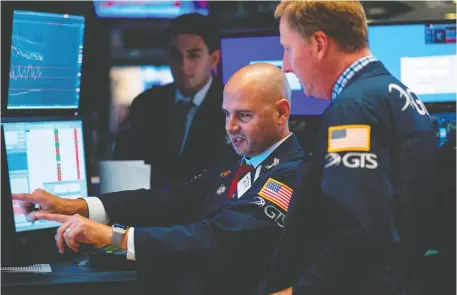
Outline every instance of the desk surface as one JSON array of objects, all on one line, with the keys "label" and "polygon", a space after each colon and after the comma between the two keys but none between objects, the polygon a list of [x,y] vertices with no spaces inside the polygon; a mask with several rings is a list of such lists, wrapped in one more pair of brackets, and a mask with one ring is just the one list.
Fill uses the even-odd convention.
[{"label": "desk surface", "polygon": [[80,265],[73,263],[63,263],[59,264],[51,264],[52,273],[18,273],[2,272],[2,288],[5,288],[19,286],[30,286],[62,284],[83,283],[96,283],[119,282],[137,281],[137,276],[135,271],[100,271],[92,269],[88,264],[84,265]]}]

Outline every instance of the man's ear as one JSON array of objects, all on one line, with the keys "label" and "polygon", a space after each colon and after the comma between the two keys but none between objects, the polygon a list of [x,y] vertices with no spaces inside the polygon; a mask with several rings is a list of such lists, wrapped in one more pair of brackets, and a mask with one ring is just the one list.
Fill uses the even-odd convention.
[{"label": "man's ear", "polygon": [[288,121],[290,114],[290,109],[291,105],[289,101],[285,98],[282,99],[276,102],[277,110],[278,115],[280,124],[284,124]]},{"label": "man's ear", "polygon": [[322,31],[317,31],[311,36],[314,47],[316,57],[320,60],[323,58],[328,48],[329,44],[329,40],[327,34],[326,34]]},{"label": "man's ear", "polygon": [[216,50],[215,50],[210,54],[211,60],[211,66],[213,69],[217,68],[217,66],[220,60],[220,50],[218,49]]}]

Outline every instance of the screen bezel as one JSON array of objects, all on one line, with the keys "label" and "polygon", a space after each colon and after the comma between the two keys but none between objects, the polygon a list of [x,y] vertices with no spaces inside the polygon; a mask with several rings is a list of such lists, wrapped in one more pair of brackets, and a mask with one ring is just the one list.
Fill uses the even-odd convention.
[{"label": "screen bezel", "polygon": [[14,215],[12,203],[12,198],[10,184],[9,173],[4,171],[8,171],[8,166],[3,125],[1,125],[1,149],[2,181],[1,191],[2,191],[1,199],[2,209],[1,207],[2,216],[2,220],[1,224],[2,232],[1,245],[2,249],[1,254],[2,265],[9,265],[14,262],[14,250],[16,242],[16,232],[14,219]]},{"label": "screen bezel", "polygon": [[[233,31],[226,32],[222,32],[220,37],[221,59],[218,65],[218,71],[221,76],[222,81],[223,79],[223,71],[222,60],[223,56],[222,51],[222,40],[225,38],[235,38],[258,37],[262,37],[279,36],[279,26],[274,29],[267,29],[240,31],[233,32]],[[425,20],[401,21],[377,21],[369,22],[367,26],[386,26],[423,24],[455,24],[457,19],[423,19]],[[427,108],[435,109],[438,110],[451,108],[448,106],[453,104],[455,109],[455,102],[448,102],[442,102],[424,103]],[[290,118],[310,117],[321,116],[319,115],[295,115]]]},{"label": "screen bezel", "polygon": [[[7,117],[9,118],[1,117],[2,128],[3,130],[3,123],[9,123],[32,122],[60,122],[77,121],[81,121],[82,125],[83,142],[84,154],[84,164],[86,171],[86,187],[89,197],[91,194],[91,178],[88,151],[88,147],[87,143],[88,137],[87,126],[82,116],[55,116],[51,117]],[[24,231],[16,231],[15,225],[14,227],[15,232],[20,235],[24,233],[26,234],[35,232],[39,232],[56,229],[58,226],[40,229]]]},{"label": "screen bezel", "polygon": [[[53,115],[62,116],[66,116],[78,114],[81,108],[81,101],[85,92],[85,88],[90,82],[85,79],[84,73],[86,68],[85,63],[87,59],[87,51],[86,40],[88,39],[87,18],[85,15],[70,13],[65,13],[61,11],[46,11],[34,8],[33,10],[29,9],[18,8],[7,11],[7,18],[10,22],[5,30],[1,32],[5,34],[8,44],[8,50],[3,54],[9,58],[5,59],[4,58],[5,66],[8,70],[8,74],[3,72],[4,77],[2,79],[3,84],[8,86],[4,92],[4,98],[2,102],[2,115],[14,117],[37,116],[48,116]],[[9,72],[11,64],[11,48],[14,13],[15,11],[38,13],[47,13],[61,15],[67,14],[72,16],[81,17],[84,19],[83,48],[80,83],[80,94],[77,107],[61,108],[28,108],[24,109],[16,108],[12,109],[8,108],[9,76]]]}]

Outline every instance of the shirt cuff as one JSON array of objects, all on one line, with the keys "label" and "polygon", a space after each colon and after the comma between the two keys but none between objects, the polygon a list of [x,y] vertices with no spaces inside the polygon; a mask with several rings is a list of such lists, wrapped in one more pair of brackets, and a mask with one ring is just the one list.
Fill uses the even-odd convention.
[{"label": "shirt cuff", "polygon": [[85,200],[88,206],[89,215],[89,219],[93,220],[99,223],[105,224],[109,224],[109,219],[103,204],[99,198],[95,197],[81,197],[81,199]]},{"label": "shirt cuff", "polygon": [[130,228],[129,229],[127,235],[127,257],[128,260],[137,260],[135,259],[135,255],[134,236],[134,228],[132,227]]}]

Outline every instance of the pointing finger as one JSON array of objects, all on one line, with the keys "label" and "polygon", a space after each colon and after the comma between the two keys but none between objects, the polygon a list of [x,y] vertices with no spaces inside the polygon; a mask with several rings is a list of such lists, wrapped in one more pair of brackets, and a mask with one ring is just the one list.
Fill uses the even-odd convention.
[{"label": "pointing finger", "polygon": [[72,216],[68,215],[57,214],[47,213],[44,211],[39,211],[35,212],[30,213],[32,214],[35,213],[35,218],[38,219],[43,219],[51,221],[55,221],[61,223],[62,223],[66,222],[70,220]]},{"label": "pointing finger", "polygon": [[25,193],[22,193],[18,194],[12,194],[12,198],[13,200],[28,201],[32,202],[35,201],[35,203],[38,199],[37,197],[32,194]]}]

